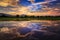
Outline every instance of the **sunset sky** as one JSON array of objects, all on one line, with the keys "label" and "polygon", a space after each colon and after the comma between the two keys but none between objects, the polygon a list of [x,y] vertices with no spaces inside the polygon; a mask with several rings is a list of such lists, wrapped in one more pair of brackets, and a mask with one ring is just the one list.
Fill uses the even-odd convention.
[{"label": "sunset sky", "polygon": [[25,14],[25,15],[29,15],[42,16],[60,16],[60,0],[0,0],[0,13],[4,13],[12,15],[18,15],[16,14],[20,15]]}]

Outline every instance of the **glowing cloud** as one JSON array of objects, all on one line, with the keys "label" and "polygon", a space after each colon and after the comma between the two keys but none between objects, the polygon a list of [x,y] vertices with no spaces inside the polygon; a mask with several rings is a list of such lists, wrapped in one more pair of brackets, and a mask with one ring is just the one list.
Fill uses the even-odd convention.
[{"label": "glowing cloud", "polygon": [[13,6],[18,4],[16,3],[20,0],[1,0],[3,1],[0,0],[0,6],[5,6],[3,7],[9,6]]},{"label": "glowing cloud", "polygon": [[[18,5],[18,1],[22,2],[19,0],[1,0],[3,1],[0,0],[0,13],[5,13],[12,15],[18,15],[16,14],[20,15],[24,14],[27,15],[32,16],[30,15],[41,16],[48,16],[46,15],[51,16],[59,16],[60,14],[59,10],[60,6],[59,8],[59,3],[55,6],[51,7],[53,6],[50,7],[51,2],[50,4],[50,2],[56,1],[58,0],[46,0],[42,2],[33,3],[32,2],[35,0],[29,0],[27,1],[31,1],[32,4],[28,5],[30,6],[23,6],[19,5],[20,3]],[[48,6],[49,4],[49,8]],[[1,6],[2,6],[2,7],[1,8]],[[11,7],[12,6],[14,7]],[[3,12],[3,11],[4,11],[5,12]],[[57,13],[58,13],[58,14],[57,15]]]}]

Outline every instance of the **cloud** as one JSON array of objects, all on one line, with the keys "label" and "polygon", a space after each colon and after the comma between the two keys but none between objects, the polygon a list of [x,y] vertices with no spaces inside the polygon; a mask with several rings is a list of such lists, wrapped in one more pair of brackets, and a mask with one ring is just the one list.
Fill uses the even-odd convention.
[{"label": "cloud", "polygon": [[3,7],[12,6],[16,6],[19,0],[4,0],[0,1],[0,6],[5,6]]},{"label": "cloud", "polygon": [[57,1],[55,0],[45,0],[48,1]]},{"label": "cloud", "polygon": [[[20,5],[18,5],[18,2],[19,0],[16,0],[14,1],[14,0],[12,0],[13,1],[9,0],[5,2],[4,0],[3,1],[0,1],[1,3],[0,3],[0,13],[6,13],[11,15],[17,15],[18,14],[18,15],[22,15],[23,14],[31,16],[30,15],[35,15],[35,16],[59,16],[60,15],[59,9],[60,9],[60,3],[57,2],[57,0],[45,0],[44,2],[37,2],[37,3],[34,3],[28,6],[20,6]],[[5,11],[3,12],[3,11]],[[11,2],[10,2],[11,1]],[[57,3],[56,3],[57,2]],[[55,3],[56,3],[56,4]],[[3,5],[2,4],[3,4]],[[1,7],[2,6],[2,7]],[[58,13],[58,14],[57,14]]]},{"label": "cloud", "polygon": [[45,2],[42,2],[34,3],[29,6],[28,7],[29,10],[29,7],[31,11],[38,11],[38,10],[43,8],[43,6],[48,6],[45,4],[48,4],[53,1],[57,1],[55,0],[45,0]]},{"label": "cloud", "polygon": [[[60,5],[59,1],[58,3],[57,0],[45,0],[45,2],[43,2],[33,3],[32,5],[28,6],[28,10],[30,6],[31,8],[29,9],[34,9],[33,8],[37,11],[35,12],[32,10],[30,11],[34,13],[31,13],[31,14],[36,16],[37,15],[44,16],[59,16],[60,14],[59,9],[60,11],[60,8],[59,3]],[[41,10],[40,8],[38,12],[34,7],[37,6],[38,7],[37,5],[41,5]],[[57,2],[57,3],[56,4],[56,2]],[[33,5],[35,6],[32,6]],[[36,14],[36,15],[35,15],[35,14]]]}]

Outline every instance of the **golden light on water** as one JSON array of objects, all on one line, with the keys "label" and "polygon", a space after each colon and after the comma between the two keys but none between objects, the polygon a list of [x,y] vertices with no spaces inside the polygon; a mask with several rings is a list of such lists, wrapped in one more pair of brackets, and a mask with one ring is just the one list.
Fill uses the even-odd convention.
[{"label": "golden light on water", "polygon": [[9,30],[9,28],[5,27],[0,29],[2,30],[0,32],[8,32]]}]

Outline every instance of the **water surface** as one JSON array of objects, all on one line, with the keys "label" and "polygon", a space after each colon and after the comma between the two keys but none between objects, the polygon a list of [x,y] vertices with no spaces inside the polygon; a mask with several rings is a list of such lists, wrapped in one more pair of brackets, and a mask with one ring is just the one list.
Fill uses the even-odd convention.
[{"label": "water surface", "polygon": [[[0,34],[2,34],[0,36],[1,39],[5,38],[5,39],[13,39],[18,37],[23,37],[23,38],[26,37],[27,38],[27,36],[32,36],[28,38],[34,37],[33,39],[37,38],[38,39],[41,38],[41,37],[44,38],[45,36],[48,36],[50,38],[51,35],[53,38],[57,37],[58,38],[60,37],[60,21],[49,21],[49,20],[40,20],[38,21],[38,20],[37,21],[0,21]],[[7,38],[7,36],[9,37]],[[53,36],[54,35],[54,36]],[[54,36],[55,36],[55,37]]]}]

